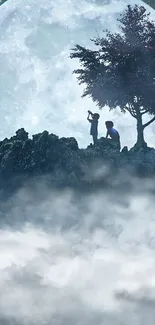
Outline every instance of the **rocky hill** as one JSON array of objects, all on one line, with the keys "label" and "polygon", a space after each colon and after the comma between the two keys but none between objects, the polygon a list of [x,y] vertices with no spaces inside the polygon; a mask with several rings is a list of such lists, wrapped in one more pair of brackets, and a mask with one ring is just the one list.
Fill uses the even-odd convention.
[{"label": "rocky hill", "polygon": [[127,147],[124,147],[121,152],[116,148],[114,143],[110,139],[100,138],[95,146],[91,145],[84,149],[79,149],[76,139],[72,137],[68,138],[63,137],[61,138],[54,134],[50,134],[46,131],[33,135],[30,140],[27,132],[22,128],[15,133],[17,134],[9,139],[7,138],[0,142],[0,187],[1,191],[10,189],[11,190],[23,185],[25,181],[39,179],[43,176],[51,186],[65,186],[78,187],[82,188],[91,186],[103,186],[103,184],[109,184],[119,173],[134,175],[141,177],[152,177],[155,173],[155,149],[147,147],[141,148],[134,147],[128,151]]}]

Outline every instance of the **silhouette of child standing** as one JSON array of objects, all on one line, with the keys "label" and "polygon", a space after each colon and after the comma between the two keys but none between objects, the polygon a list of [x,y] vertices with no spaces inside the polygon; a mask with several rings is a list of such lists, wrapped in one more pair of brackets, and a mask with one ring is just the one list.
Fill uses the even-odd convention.
[{"label": "silhouette of child standing", "polygon": [[[98,135],[98,120],[100,116],[98,113],[93,113],[90,111],[88,111],[88,115],[87,119],[91,124],[90,131],[90,135],[92,135],[94,145],[96,144]],[[90,120],[90,114],[92,118]]]}]

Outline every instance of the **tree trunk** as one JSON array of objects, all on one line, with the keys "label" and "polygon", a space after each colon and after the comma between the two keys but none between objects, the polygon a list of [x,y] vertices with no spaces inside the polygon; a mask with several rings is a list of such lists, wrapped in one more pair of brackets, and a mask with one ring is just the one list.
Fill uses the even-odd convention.
[{"label": "tree trunk", "polygon": [[140,114],[138,114],[137,119],[137,144],[140,146],[142,146],[146,144],[144,140],[144,132],[143,134],[144,129],[142,123],[142,115]]}]

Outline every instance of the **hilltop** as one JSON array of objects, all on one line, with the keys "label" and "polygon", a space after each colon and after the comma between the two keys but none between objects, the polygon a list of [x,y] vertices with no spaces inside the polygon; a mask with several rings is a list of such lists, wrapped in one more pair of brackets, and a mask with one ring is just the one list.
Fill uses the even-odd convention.
[{"label": "hilltop", "polygon": [[99,139],[96,146],[90,145],[84,149],[79,149],[76,139],[72,137],[68,138],[63,137],[59,138],[56,134],[50,134],[46,131],[33,135],[31,139],[26,131],[21,127],[10,139],[6,138],[0,142],[0,187],[1,191],[6,190],[12,191],[20,186],[24,185],[25,182],[39,179],[44,177],[51,186],[65,187],[67,186],[76,188],[77,187],[89,188],[91,183],[91,187],[102,186],[106,184],[110,184],[111,180],[121,173],[141,177],[152,177],[155,173],[155,149],[147,147],[143,148],[135,146],[129,150],[125,147],[120,151],[116,148],[114,143],[110,139],[102,138]]}]

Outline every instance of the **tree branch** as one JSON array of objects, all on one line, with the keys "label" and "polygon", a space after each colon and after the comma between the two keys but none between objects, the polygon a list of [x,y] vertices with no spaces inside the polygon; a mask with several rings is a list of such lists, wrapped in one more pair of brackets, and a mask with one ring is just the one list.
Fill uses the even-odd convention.
[{"label": "tree branch", "polygon": [[143,125],[143,129],[148,126],[154,121],[155,121],[155,115],[152,119]]},{"label": "tree branch", "polygon": [[145,115],[144,114],[150,111],[146,110],[145,111],[141,111],[141,115]]},{"label": "tree branch", "polygon": [[133,116],[131,117],[137,118],[135,114],[133,114],[130,110],[129,113]]},{"label": "tree branch", "polygon": [[133,112],[132,114],[132,110],[126,106],[125,105],[126,110],[132,115],[132,117],[136,118],[136,116]]}]

